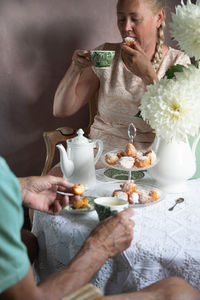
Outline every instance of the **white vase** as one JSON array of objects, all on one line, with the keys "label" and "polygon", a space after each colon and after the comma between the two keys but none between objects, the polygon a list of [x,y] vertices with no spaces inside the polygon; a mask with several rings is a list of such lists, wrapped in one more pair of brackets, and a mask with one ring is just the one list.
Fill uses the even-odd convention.
[{"label": "white vase", "polygon": [[178,193],[186,191],[186,181],[193,176],[196,170],[196,160],[194,152],[196,150],[192,150],[186,137],[185,142],[180,142],[173,140],[167,143],[166,141],[160,138],[156,138],[152,147],[157,154],[158,162],[154,167],[149,169],[148,172],[156,181],[160,187],[160,188],[169,193]]}]

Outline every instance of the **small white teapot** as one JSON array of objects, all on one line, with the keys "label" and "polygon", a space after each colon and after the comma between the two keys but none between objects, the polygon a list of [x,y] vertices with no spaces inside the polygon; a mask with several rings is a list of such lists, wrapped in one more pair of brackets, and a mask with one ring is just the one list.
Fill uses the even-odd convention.
[{"label": "small white teapot", "polygon": [[[90,140],[83,136],[84,132],[81,128],[77,132],[78,135],[75,138],[67,140],[67,152],[62,144],[58,144],[56,147],[60,150],[60,160],[61,168],[64,178],[75,184],[82,183],[86,189],[95,185],[96,183],[95,165],[102,153],[103,149],[103,142],[97,139],[95,140]],[[96,146],[98,143],[98,150],[94,158],[94,149]]]}]

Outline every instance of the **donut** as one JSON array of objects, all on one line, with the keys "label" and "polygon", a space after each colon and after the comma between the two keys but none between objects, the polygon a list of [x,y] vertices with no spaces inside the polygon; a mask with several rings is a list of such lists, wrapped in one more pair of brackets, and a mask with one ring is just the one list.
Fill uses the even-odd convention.
[{"label": "donut", "polygon": [[160,197],[159,191],[158,193],[156,190],[152,190],[149,192],[149,196],[153,198],[153,201],[155,201],[159,199]]},{"label": "donut", "polygon": [[126,192],[119,190],[114,190],[112,194],[113,197],[118,197],[116,198],[122,199],[126,201],[128,201],[128,194]]},{"label": "donut", "polygon": [[126,45],[132,48],[133,47],[134,47],[136,39],[135,41],[135,38],[130,37],[126,37],[124,40],[125,45]]}]

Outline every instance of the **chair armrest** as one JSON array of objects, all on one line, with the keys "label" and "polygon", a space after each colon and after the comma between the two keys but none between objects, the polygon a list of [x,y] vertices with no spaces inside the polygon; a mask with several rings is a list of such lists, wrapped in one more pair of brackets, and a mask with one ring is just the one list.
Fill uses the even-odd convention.
[{"label": "chair armrest", "polygon": [[103,299],[103,295],[100,290],[91,284],[87,284],[68,296],[67,296],[61,299],[64,300],[86,300],[84,299],[91,300],[98,300]]},{"label": "chair armrest", "polygon": [[45,131],[43,134],[43,136],[46,148],[46,158],[44,167],[42,173],[42,175],[46,175],[50,170],[51,169],[55,153],[55,148],[58,143],[66,141],[68,139],[73,138],[76,134],[76,129],[68,127],[61,127],[57,129],[52,131]]}]

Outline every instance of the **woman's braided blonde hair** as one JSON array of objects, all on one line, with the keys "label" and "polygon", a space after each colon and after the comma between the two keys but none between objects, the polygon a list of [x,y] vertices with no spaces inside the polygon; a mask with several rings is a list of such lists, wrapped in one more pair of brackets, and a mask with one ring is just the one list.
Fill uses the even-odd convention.
[{"label": "woman's braided blonde hair", "polygon": [[[153,66],[156,72],[158,70],[160,63],[162,59],[163,50],[164,38],[165,20],[165,18],[162,23],[158,29],[157,34],[157,39],[156,50],[153,59]],[[146,0],[149,4],[152,10],[155,14],[159,12],[161,10],[165,8],[165,0]]]}]

